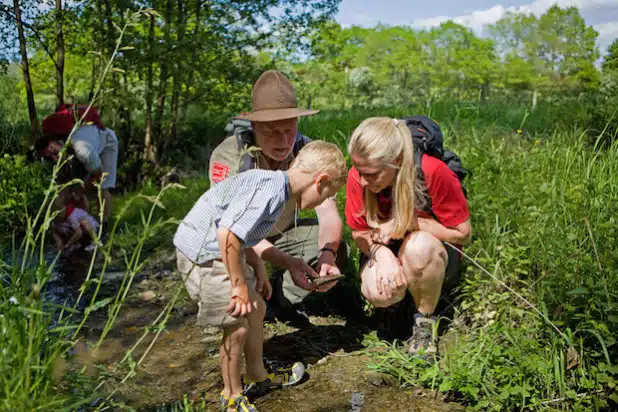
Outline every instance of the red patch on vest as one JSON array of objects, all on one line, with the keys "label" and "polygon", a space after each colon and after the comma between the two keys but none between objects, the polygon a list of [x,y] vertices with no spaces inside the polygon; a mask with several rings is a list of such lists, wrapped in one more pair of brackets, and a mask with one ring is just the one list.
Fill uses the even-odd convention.
[{"label": "red patch on vest", "polygon": [[229,168],[227,165],[215,162],[212,169],[211,176],[211,180],[216,183],[217,183],[223,180],[228,176]]}]

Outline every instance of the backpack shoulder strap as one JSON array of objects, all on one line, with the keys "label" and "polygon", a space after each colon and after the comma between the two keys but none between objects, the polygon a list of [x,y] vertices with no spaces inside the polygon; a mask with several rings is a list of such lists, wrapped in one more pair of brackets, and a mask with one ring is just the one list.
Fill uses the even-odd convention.
[{"label": "backpack shoulder strap", "polygon": [[295,158],[297,156],[299,151],[307,144],[311,142],[311,139],[303,135],[299,132],[298,131],[294,146],[292,151]]},{"label": "backpack shoulder strap", "polygon": [[424,198],[425,204],[422,210],[430,215],[439,222],[439,220],[433,211],[432,206],[432,200],[428,190],[424,173],[422,169],[422,162],[423,152],[418,149],[414,149],[415,161],[415,166],[416,178],[420,181],[422,186],[424,190]]},{"label": "backpack shoulder strap", "polygon": [[[242,129],[235,132],[238,148],[239,153],[247,147],[252,147],[255,145],[255,141],[253,131],[249,129]],[[256,163],[256,158],[250,153],[244,153],[240,159],[240,163],[238,173],[240,173],[254,168]]]}]

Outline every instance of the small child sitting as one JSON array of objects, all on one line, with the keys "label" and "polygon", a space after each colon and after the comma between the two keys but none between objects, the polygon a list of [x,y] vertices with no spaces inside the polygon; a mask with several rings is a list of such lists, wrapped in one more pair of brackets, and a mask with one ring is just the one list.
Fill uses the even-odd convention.
[{"label": "small child sitting", "polygon": [[84,250],[91,251],[94,247],[93,242],[96,238],[96,232],[99,227],[99,223],[86,211],[78,206],[81,196],[79,191],[71,191],[63,198],[65,202],[64,208],[60,210],[59,214],[55,220],[53,226],[53,233],[56,244],[56,248],[60,251],[66,251],[70,253],[82,244],[88,243]]},{"label": "small child sitting", "polygon": [[[297,361],[290,370],[266,371],[262,357],[263,343],[263,322],[266,308],[264,299],[269,299],[272,291],[263,261],[253,247],[266,238],[280,214],[285,203],[292,198],[300,209],[312,209],[337,193],[345,181],[346,161],[337,145],[321,141],[313,141],[303,148],[287,171],[250,170],[227,179],[205,192],[180,224],[174,237],[174,243],[177,249],[177,264],[190,297],[199,301],[198,324],[202,326],[215,326],[223,329],[223,337],[220,347],[220,364],[224,387],[220,397],[221,412],[257,412],[245,395],[249,387],[261,392],[275,387],[288,386],[299,382],[305,371],[304,365]],[[308,280],[300,280],[298,286],[312,291],[317,286]],[[245,388],[241,380],[241,363],[244,352],[246,363]]]}]

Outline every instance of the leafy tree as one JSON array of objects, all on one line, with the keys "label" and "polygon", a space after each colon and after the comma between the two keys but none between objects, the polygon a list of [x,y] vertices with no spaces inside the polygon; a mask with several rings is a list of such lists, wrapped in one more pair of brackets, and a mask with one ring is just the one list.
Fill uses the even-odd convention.
[{"label": "leafy tree", "polygon": [[608,48],[602,66],[603,71],[614,72],[618,72],[618,39],[617,37]]},{"label": "leafy tree", "polygon": [[593,87],[599,82],[599,72],[593,64],[600,55],[595,41],[598,34],[591,26],[587,26],[578,9],[574,7],[564,9],[553,5],[546,13],[539,17],[532,15],[509,13],[495,24],[489,27],[489,32],[498,46],[498,51],[504,62],[503,77],[505,84],[514,84],[519,87],[526,86],[533,90],[551,85],[567,89]]}]

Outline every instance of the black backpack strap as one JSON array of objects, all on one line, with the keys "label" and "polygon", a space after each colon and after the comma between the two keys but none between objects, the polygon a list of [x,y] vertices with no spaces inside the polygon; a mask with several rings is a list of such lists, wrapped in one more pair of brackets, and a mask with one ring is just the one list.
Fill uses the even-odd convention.
[{"label": "black backpack strap", "polygon": [[[235,134],[237,140],[238,148],[239,152],[240,152],[255,145],[255,141],[253,132],[249,129],[245,129],[243,130],[238,130]],[[256,158],[250,153],[246,153],[241,156],[238,173],[253,169],[256,163]]]},{"label": "black backpack strap", "polygon": [[422,162],[423,152],[418,149],[414,149],[415,161],[415,169],[416,174],[415,178],[419,180],[423,186],[424,192],[425,204],[423,208],[423,211],[433,217],[437,221],[439,222],[439,220],[433,211],[432,206],[432,202],[430,194],[428,192],[428,188],[423,170],[422,169]]},{"label": "black backpack strap", "polygon": [[292,151],[295,158],[297,156],[299,151],[307,144],[311,142],[311,139],[303,135],[299,132],[298,131],[294,146]]}]

